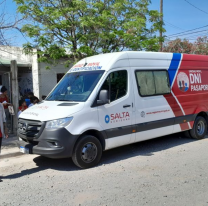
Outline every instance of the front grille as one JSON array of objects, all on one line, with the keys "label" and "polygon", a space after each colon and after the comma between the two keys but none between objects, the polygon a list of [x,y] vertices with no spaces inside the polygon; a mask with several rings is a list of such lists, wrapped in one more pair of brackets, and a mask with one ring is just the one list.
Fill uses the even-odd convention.
[{"label": "front grille", "polygon": [[28,137],[33,139],[34,137],[34,139],[38,138],[41,134],[44,128],[45,124],[44,122],[31,120],[21,119],[19,119],[18,122],[18,134],[22,137],[28,138]]}]

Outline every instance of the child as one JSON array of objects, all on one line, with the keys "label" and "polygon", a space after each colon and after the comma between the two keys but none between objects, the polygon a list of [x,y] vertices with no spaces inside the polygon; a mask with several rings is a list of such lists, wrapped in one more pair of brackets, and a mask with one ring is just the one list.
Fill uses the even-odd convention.
[{"label": "child", "polygon": [[25,100],[20,100],[19,103],[19,107],[18,118],[19,116],[22,112],[28,108]]},{"label": "child", "polygon": [[31,105],[30,103],[29,107],[30,107],[38,103],[39,103],[39,99],[36,97],[34,96],[30,98]]}]

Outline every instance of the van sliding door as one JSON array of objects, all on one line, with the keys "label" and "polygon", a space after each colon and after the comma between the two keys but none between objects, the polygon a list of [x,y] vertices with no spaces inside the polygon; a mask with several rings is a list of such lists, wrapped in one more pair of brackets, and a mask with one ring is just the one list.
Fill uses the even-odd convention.
[{"label": "van sliding door", "polygon": [[134,83],[137,90],[135,93],[136,120],[137,131],[136,136],[136,141],[141,141],[173,133],[174,115],[171,108],[166,99],[164,95],[168,96],[170,93],[170,87],[168,74],[166,70],[136,70],[134,71],[136,81]]}]

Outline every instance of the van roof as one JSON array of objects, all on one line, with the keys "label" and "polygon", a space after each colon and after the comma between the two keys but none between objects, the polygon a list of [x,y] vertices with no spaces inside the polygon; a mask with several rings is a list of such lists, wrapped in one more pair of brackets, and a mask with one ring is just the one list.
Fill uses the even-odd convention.
[{"label": "van roof", "polygon": [[[156,63],[158,67],[160,64],[163,68],[168,66],[173,58],[173,53],[157,52],[135,51],[124,51],[122,52],[118,52],[102,54],[84,58],[74,65],[69,71],[70,72],[82,71],[101,70],[103,69],[107,71],[113,68],[124,67],[134,67],[135,65],[139,66],[141,64],[138,65],[139,61],[144,60],[153,60],[152,63]],[[201,57],[206,61],[208,61],[208,56],[185,54],[191,57],[189,58],[195,59],[195,60]],[[164,60],[165,64],[160,60]],[[126,60],[130,60],[131,61],[126,61]]]}]

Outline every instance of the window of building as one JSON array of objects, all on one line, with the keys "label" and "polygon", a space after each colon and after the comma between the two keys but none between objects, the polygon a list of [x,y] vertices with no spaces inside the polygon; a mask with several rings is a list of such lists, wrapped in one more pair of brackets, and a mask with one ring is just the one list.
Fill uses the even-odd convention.
[{"label": "window of building", "polygon": [[110,101],[112,102],[126,95],[127,93],[127,82],[128,84],[127,77],[127,71],[125,70],[120,70],[122,71],[117,71],[110,73],[108,77],[106,79],[101,89],[102,90],[108,90],[109,92]]},{"label": "window of building", "polygon": [[66,73],[57,73],[57,83],[60,81],[65,74]]},{"label": "window of building", "polygon": [[146,96],[161,95],[170,93],[170,88],[168,75],[167,71],[136,71],[136,76],[138,88],[139,92],[141,96]]}]

